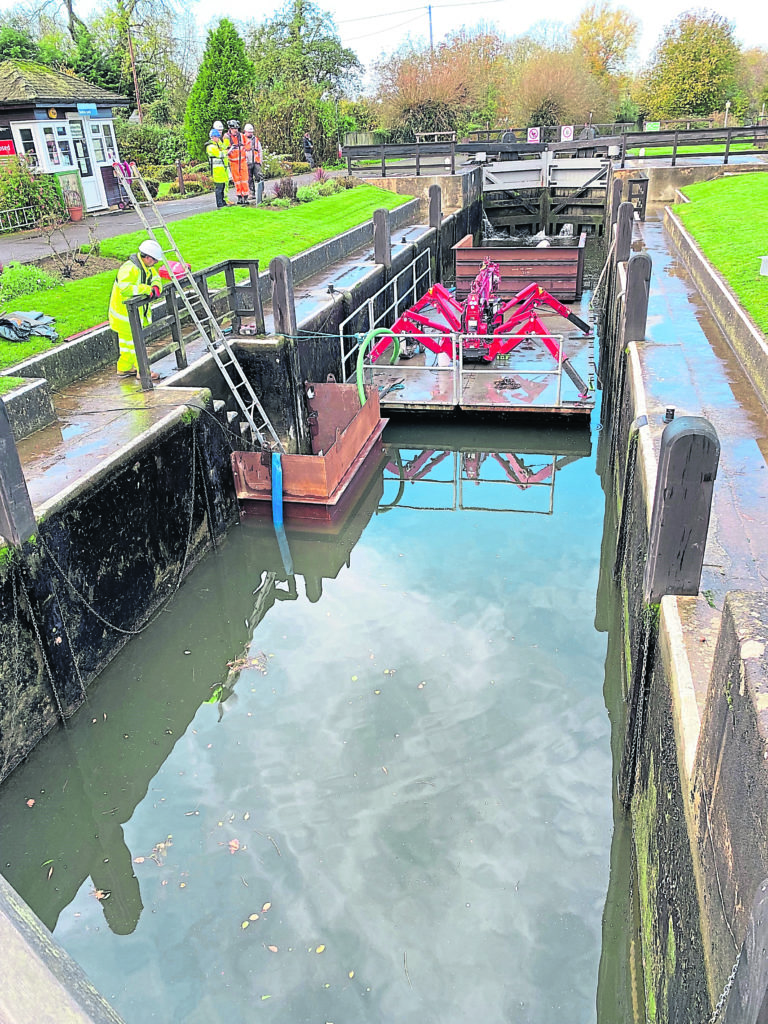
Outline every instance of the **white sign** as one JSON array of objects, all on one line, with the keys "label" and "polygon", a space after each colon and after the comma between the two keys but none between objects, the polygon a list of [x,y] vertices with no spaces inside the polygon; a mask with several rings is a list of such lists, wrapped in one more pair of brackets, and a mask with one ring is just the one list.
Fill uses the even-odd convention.
[{"label": "white sign", "polygon": [[573,141],[574,135],[574,125],[561,125],[561,142],[569,142]]},{"label": "white sign", "polygon": [[527,142],[529,143],[538,144],[540,141],[540,127],[531,127],[527,129]]}]

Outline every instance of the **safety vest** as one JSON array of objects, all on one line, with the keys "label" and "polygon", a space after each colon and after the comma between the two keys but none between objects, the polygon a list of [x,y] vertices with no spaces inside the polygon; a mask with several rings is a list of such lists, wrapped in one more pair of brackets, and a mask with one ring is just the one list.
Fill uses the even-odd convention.
[{"label": "safety vest", "polygon": [[[123,337],[131,338],[130,323],[124,300],[140,295],[151,295],[153,286],[162,287],[162,280],[154,268],[147,268],[139,255],[132,255],[118,270],[111,294],[109,308],[109,319],[110,327]],[[148,305],[140,310],[141,322],[146,326],[150,321],[150,309]]]},{"label": "safety vest", "polygon": [[249,140],[246,136],[245,146],[246,144],[246,157],[249,165],[256,163],[261,165],[263,157],[261,144],[258,136],[254,135]]},{"label": "safety vest", "polygon": [[206,145],[206,153],[209,159],[209,164],[211,171],[211,175],[215,183],[228,182],[227,159],[226,153],[222,144],[213,139]]}]

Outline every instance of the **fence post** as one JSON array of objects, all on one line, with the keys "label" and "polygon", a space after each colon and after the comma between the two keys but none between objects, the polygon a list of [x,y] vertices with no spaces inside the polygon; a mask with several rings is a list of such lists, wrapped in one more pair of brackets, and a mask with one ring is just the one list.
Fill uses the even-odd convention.
[{"label": "fence post", "polygon": [[173,343],[178,346],[175,355],[176,363],[178,369],[183,369],[187,367],[186,350],[178,307],[178,301],[175,287],[170,287],[165,291],[166,309],[166,314],[169,318],[171,323],[170,329]]},{"label": "fence post", "polygon": [[429,227],[435,229],[436,233],[435,266],[435,282],[442,281],[441,264],[442,254],[441,247],[442,225],[442,193],[441,186],[434,184],[429,187]]},{"label": "fence post", "polygon": [[676,166],[677,153],[678,145],[678,140],[679,134],[678,129],[675,129],[673,143],[673,150],[672,155],[671,166]]},{"label": "fence post", "polygon": [[374,262],[387,268],[391,267],[391,222],[390,211],[384,207],[374,211],[373,217],[374,239]]},{"label": "fence post", "polygon": [[19,547],[24,543],[36,532],[37,524],[17,450],[15,441],[4,401],[0,397],[0,535],[15,547]]},{"label": "fence post", "polygon": [[420,176],[420,146],[417,141],[415,145],[416,155],[415,164],[416,172],[415,170],[416,176]]},{"label": "fence post", "polygon": [[148,305],[149,299],[140,296],[126,300],[126,305],[131,333],[137,361],[139,377],[143,391],[153,390],[150,365],[144,335],[144,327],[141,320],[141,307]]},{"label": "fence post", "polygon": [[619,205],[616,228],[616,262],[627,262],[630,258],[634,219],[634,205],[626,200]]},{"label": "fence post", "polygon": [[622,199],[623,183],[623,179],[615,179],[612,184],[611,202],[609,214],[609,238],[611,237],[613,225],[615,224],[618,216],[618,210]]},{"label": "fence post", "polygon": [[385,147],[386,145],[381,144],[380,148],[381,162],[381,176],[386,177]]},{"label": "fence post", "polygon": [[728,164],[729,160],[729,156],[732,138],[732,129],[728,128],[726,138],[726,144],[724,156],[724,164]]},{"label": "fence post", "polygon": [[709,524],[714,482],[717,473],[720,445],[716,430],[706,418],[694,416],[683,416],[673,420],[663,430],[643,586],[645,601],[654,604],[667,594],[698,595]]},{"label": "fence post", "polygon": [[285,256],[280,255],[273,258],[269,265],[269,272],[272,289],[272,301],[275,333],[295,337],[297,333],[297,325],[293,279],[291,261]]},{"label": "fence post", "polygon": [[646,328],[650,281],[652,265],[651,257],[646,253],[639,253],[630,257],[627,267],[627,280],[626,287],[623,343],[644,340]]},{"label": "fence post", "polygon": [[185,187],[182,164],[181,159],[176,159],[177,178],[179,190],[180,195],[185,195]]},{"label": "fence post", "polygon": [[455,168],[456,146],[455,141],[452,141],[450,145],[450,160],[451,162],[450,167],[451,169],[450,172],[452,176],[456,173]]}]

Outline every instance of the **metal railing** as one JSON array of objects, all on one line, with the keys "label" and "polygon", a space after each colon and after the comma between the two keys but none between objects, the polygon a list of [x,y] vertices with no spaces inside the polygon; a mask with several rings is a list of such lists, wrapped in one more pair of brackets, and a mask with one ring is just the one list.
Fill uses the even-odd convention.
[{"label": "metal railing", "polygon": [[[556,395],[554,405],[558,407],[562,405],[563,335],[547,335],[558,346],[557,366],[553,369],[546,369],[539,366],[529,368],[516,366],[473,362],[467,367],[464,356],[465,342],[474,341],[488,342],[488,335],[463,334],[455,336],[459,357],[456,361],[458,395],[463,397],[471,375],[476,376],[494,375],[498,377],[501,370],[506,369],[516,377],[531,378],[543,376],[556,378]],[[513,336],[525,341],[541,341],[541,334],[526,334]],[[539,394],[547,387],[546,383],[542,389],[535,389]]]},{"label": "metal railing", "polygon": [[12,232],[34,227],[38,221],[33,207],[29,206],[23,206],[4,210],[0,210],[0,233]]},{"label": "metal railing", "polygon": [[387,327],[397,319],[401,313],[423,296],[432,284],[430,250],[425,248],[411,262],[375,293],[361,304],[339,324],[341,380],[347,383],[354,378],[358,350],[363,339],[368,332],[379,327]]}]

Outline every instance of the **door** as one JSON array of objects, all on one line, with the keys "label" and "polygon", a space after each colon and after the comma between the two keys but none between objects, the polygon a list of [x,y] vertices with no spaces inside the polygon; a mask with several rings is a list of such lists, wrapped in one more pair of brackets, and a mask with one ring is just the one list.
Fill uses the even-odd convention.
[{"label": "door", "polygon": [[80,173],[83,188],[85,205],[87,210],[103,208],[105,204],[100,182],[94,171],[94,162],[83,120],[70,119],[68,121],[75,159]]}]

